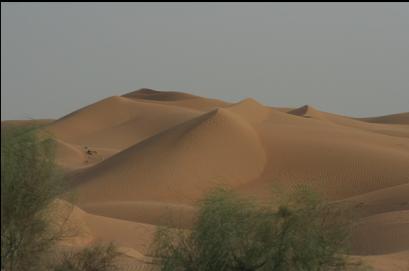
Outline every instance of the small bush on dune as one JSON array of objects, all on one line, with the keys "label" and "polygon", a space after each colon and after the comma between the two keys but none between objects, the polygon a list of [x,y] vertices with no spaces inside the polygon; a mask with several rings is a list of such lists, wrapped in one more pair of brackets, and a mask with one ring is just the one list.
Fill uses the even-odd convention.
[{"label": "small bush on dune", "polygon": [[307,189],[299,189],[277,209],[261,205],[255,202],[241,198],[231,191],[223,189],[217,189],[211,193],[201,202],[197,221],[190,232],[162,227],[158,229],[153,248],[162,270],[166,271],[175,270],[198,270],[202,271],[213,270],[225,271],[280,270],[344,270],[348,265],[347,260],[343,255],[348,237],[349,220],[341,209],[331,206]]}]

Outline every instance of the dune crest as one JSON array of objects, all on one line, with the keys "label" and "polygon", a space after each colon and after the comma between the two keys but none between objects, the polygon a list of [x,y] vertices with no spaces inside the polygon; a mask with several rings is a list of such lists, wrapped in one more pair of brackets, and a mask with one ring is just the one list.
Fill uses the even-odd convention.
[{"label": "dune crest", "polygon": [[168,105],[152,104],[117,96],[113,96],[100,102],[84,108],[58,120],[47,127],[47,130],[57,137],[63,139],[68,142],[84,146],[88,146],[96,148],[111,148],[120,151],[157,133],[170,127],[199,115],[199,111]]},{"label": "dune crest", "polygon": [[145,99],[149,100],[168,101],[175,101],[189,99],[202,98],[194,95],[181,92],[171,91],[160,91],[151,89],[143,88],[141,89],[124,94],[122,97],[131,98]]},{"label": "dune crest", "polygon": [[206,98],[194,95],[181,92],[171,91],[160,91],[151,89],[143,88],[123,95],[122,97],[126,97],[132,99],[152,103],[156,103],[166,105],[170,105],[197,110],[204,111],[210,111],[216,108],[228,106],[229,103],[219,100]]},{"label": "dune crest", "polygon": [[366,118],[355,118],[358,120],[374,123],[393,124],[398,124],[409,125],[409,112],[404,112],[406,113],[401,113],[388,115],[376,117]]},{"label": "dune crest", "polygon": [[261,122],[266,119],[268,115],[271,110],[254,99],[250,98],[248,98],[239,102],[226,107],[229,111],[239,115],[243,118],[250,122]]},{"label": "dune crest", "polygon": [[300,107],[289,111],[288,113],[293,115],[300,116],[307,118],[324,119],[325,119],[325,116],[320,111],[309,105],[305,105]]}]

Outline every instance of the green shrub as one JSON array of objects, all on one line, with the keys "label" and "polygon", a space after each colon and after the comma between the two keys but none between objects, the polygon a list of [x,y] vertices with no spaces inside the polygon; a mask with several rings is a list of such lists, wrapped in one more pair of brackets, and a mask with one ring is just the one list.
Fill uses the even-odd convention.
[{"label": "green shrub", "polygon": [[20,270],[38,270],[38,265],[42,260],[42,256],[62,234],[55,229],[51,230],[51,226],[47,213],[49,205],[62,190],[63,184],[61,176],[54,163],[54,149],[51,139],[40,139],[37,135],[37,129],[32,127],[10,127],[6,128],[2,127],[1,132],[1,269],[9,271]]},{"label": "green shrub", "polygon": [[65,254],[62,258],[61,262],[52,269],[55,271],[110,271],[119,270],[115,262],[118,256],[120,255],[116,248],[112,243],[108,245],[94,245],[90,247],[84,249],[77,252]]},{"label": "green shrub", "polygon": [[231,191],[224,189],[216,189],[205,198],[199,205],[199,212],[197,220],[191,231],[162,227],[158,229],[153,247],[154,255],[158,258],[161,269],[165,271],[184,270],[209,271],[214,270],[225,271],[277,270],[344,270],[348,264],[346,259],[343,255],[346,247],[350,222],[348,218],[340,208],[330,205],[307,189],[299,189],[277,208],[262,205],[254,201],[241,198]]}]

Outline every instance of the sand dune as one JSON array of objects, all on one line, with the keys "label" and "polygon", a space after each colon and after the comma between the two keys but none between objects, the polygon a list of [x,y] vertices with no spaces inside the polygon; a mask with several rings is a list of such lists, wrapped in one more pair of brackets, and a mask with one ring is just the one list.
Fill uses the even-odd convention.
[{"label": "sand dune", "polygon": [[[385,122],[379,121],[367,121],[370,119],[365,119],[353,118],[330,113],[321,111],[309,105],[306,105],[299,108],[288,110],[287,113],[306,118],[311,118],[319,120],[326,121],[333,124],[366,131],[383,134],[391,136],[405,137],[409,137],[408,127],[405,122],[407,119],[409,122],[409,118],[406,113],[384,116]],[[386,121],[390,119],[391,123],[395,123],[395,125],[389,125],[388,121]]]},{"label": "sand dune", "polygon": [[127,98],[117,96],[113,96],[68,115],[52,123],[47,129],[58,138],[64,139],[67,142],[96,147],[102,147],[115,148],[119,150],[123,149],[140,141],[164,129],[168,128],[193,117],[197,115],[197,112],[177,107],[163,106],[156,104],[141,103]]},{"label": "sand dune", "polygon": [[133,99],[142,100],[146,102],[158,103],[160,104],[178,106],[184,108],[188,108],[197,110],[206,111],[212,110],[219,107],[223,107],[229,105],[229,103],[219,100],[215,99],[211,99],[193,95],[179,92],[171,91],[166,91],[166,92],[143,88],[139,90],[128,93],[122,96]]},{"label": "sand dune", "polygon": [[252,126],[238,116],[225,109],[218,109],[202,115],[161,133],[129,148],[105,161],[78,174],[75,178],[78,192],[83,202],[138,200],[152,200],[181,203],[190,203],[200,198],[206,190],[217,184],[236,186],[250,181],[262,173],[265,161],[265,154],[259,139]]},{"label": "sand dune", "polygon": [[107,201],[103,202],[89,203],[82,204],[82,208],[90,213],[98,214],[103,216],[149,224],[156,225],[169,225],[181,228],[188,228],[192,225],[196,212],[195,208],[189,205],[166,203],[155,201]]},{"label": "sand dune", "polygon": [[407,139],[402,137],[394,137],[357,128],[336,124],[326,119],[330,116],[322,114],[326,120],[311,118],[301,118],[295,115],[273,110],[268,118],[261,123],[257,128],[267,155],[267,163],[262,175],[256,180],[248,184],[243,185],[240,190],[247,193],[268,197],[273,184],[287,187],[302,183],[313,185],[331,199],[340,199],[385,188],[390,186],[404,184],[409,182],[409,169],[408,165],[409,157],[409,143]]},{"label": "sand dune", "polygon": [[342,202],[349,204],[354,207],[357,213],[362,217],[388,212],[396,211],[409,210],[409,183],[405,183],[405,184],[393,186],[360,195],[342,200]]},{"label": "sand dune", "polygon": [[262,200],[270,198],[273,187],[289,190],[300,184],[310,184],[331,200],[352,205],[360,216],[359,223],[354,232],[352,252],[382,270],[403,270],[409,245],[409,113],[405,113],[371,118],[356,118],[329,113],[307,105],[296,108],[270,107],[250,98],[234,103],[230,103],[175,91],[165,92],[148,89],[141,89],[121,96],[113,96],[85,107],[53,122],[48,122],[47,131],[55,135],[57,146],[57,162],[65,168],[81,211],[76,211],[76,219],[81,222],[91,239],[113,240],[119,243],[130,258],[146,259],[147,248],[155,225],[167,224],[172,218],[179,227],[190,227],[195,211],[193,204],[209,189],[219,184],[229,185],[244,195],[250,195]]},{"label": "sand dune", "polygon": [[81,209],[62,200],[57,200],[52,207],[54,221],[58,227],[63,226],[67,235],[58,242],[59,251],[75,250],[97,243],[114,242],[122,254],[120,263],[122,268],[131,266],[133,269],[126,270],[142,270],[141,268],[146,266],[147,270],[151,270],[152,258],[148,256],[150,249],[150,245],[154,237],[156,227],[152,225],[132,222],[128,221],[115,219],[108,217],[94,215],[86,212]]},{"label": "sand dune", "polygon": [[173,101],[191,99],[198,98],[202,98],[194,95],[181,92],[171,91],[166,91],[166,92],[154,90],[152,89],[143,88],[138,90],[122,95],[123,97],[132,98],[163,101]]},{"label": "sand dune", "polygon": [[301,116],[307,118],[324,119],[325,121],[325,114],[322,113],[313,107],[308,105],[304,105],[304,106],[291,110],[287,113],[292,114],[297,116]]},{"label": "sand dune", "polygon": [[56,161],[58,165],[67,170],[83,166],[86,162],[87,158],[86,157],[86,153],[82,150],[81,150],[80,146],[76,146],[72,144],[70,144],[58,139],[54,139],[56,148]]},{"label": "sand dune", "polygon": [[375,123],[394,124],[402,124],[409,125],[409,112],[404,112],[406,113],[401,113],[388,115],[376,117],[366,118],[357,118],[358,120],[370,122]]},{"label": "sand dune", "polygon": [[379,271],[405,271],[409,270],[409,250],[405,251],[382,255],[375,255],[355,257],[363,261],[374,268],[374,270]]},{"label": "sand dune", "polygon": [[271,111],[271,109],[261,104],[255,100],[250,98],[243,100],[239,102],[226,107],[229,111],[234,113],[238,115],[242,118],[246,120],[251,123],[259,123],[265,120],[268,116]]},{"label": "sand dune", "polygon": [[409,250],[409,210],[405,210],[401,211],[397,211],[384,213],[375,215],[362,219],[354,231],[352,238],[353,244],[351,252],[356,255],[377,255],[382,254],[395,253],[400,251]]},{"label": "sand dune", "polygon": [[54,138],[56,155],[56,163],[60,166],[66,171],[70,171],[77,170],[82,168],[89,167],[106,159],[119,151],[117,149],[97,147],[92,147],[82,146],[78,144],[72,143],[68,143],[58,139]]}]

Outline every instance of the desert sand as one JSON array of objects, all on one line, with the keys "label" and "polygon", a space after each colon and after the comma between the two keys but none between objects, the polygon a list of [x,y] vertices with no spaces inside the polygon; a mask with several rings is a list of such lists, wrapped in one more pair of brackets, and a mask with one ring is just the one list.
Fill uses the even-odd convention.
[{"label": "desert sand", "polygon": [[121,96],[110,97],[73,112],[59,119],[46,122],[45,131],[54,135],[57,147],[57,162],[65,171],[76,199],[72,220],[84,229],[83,235],[70,245],[84,244],[97,240],[116,242],[135,266],[148,270],[151,261],[148,249],[156,226],[164,223],[164,217],[170,217],[176,226],[189,227],[195,212],[194,204],[210,189],[216,185],[227,185],[244,195],[268,201],[274,186],[288,191],[300,184],[308,184],[324,194],[329,200],[351,204],[361,215],[354,231],[351,253],[379,270],[409,270],[409,112],[379,117],[357,118],[324,112],[307,104],[296,108],[275,108],[250,98],[234,103],[201,97],[182,92],[141,89]]}]

